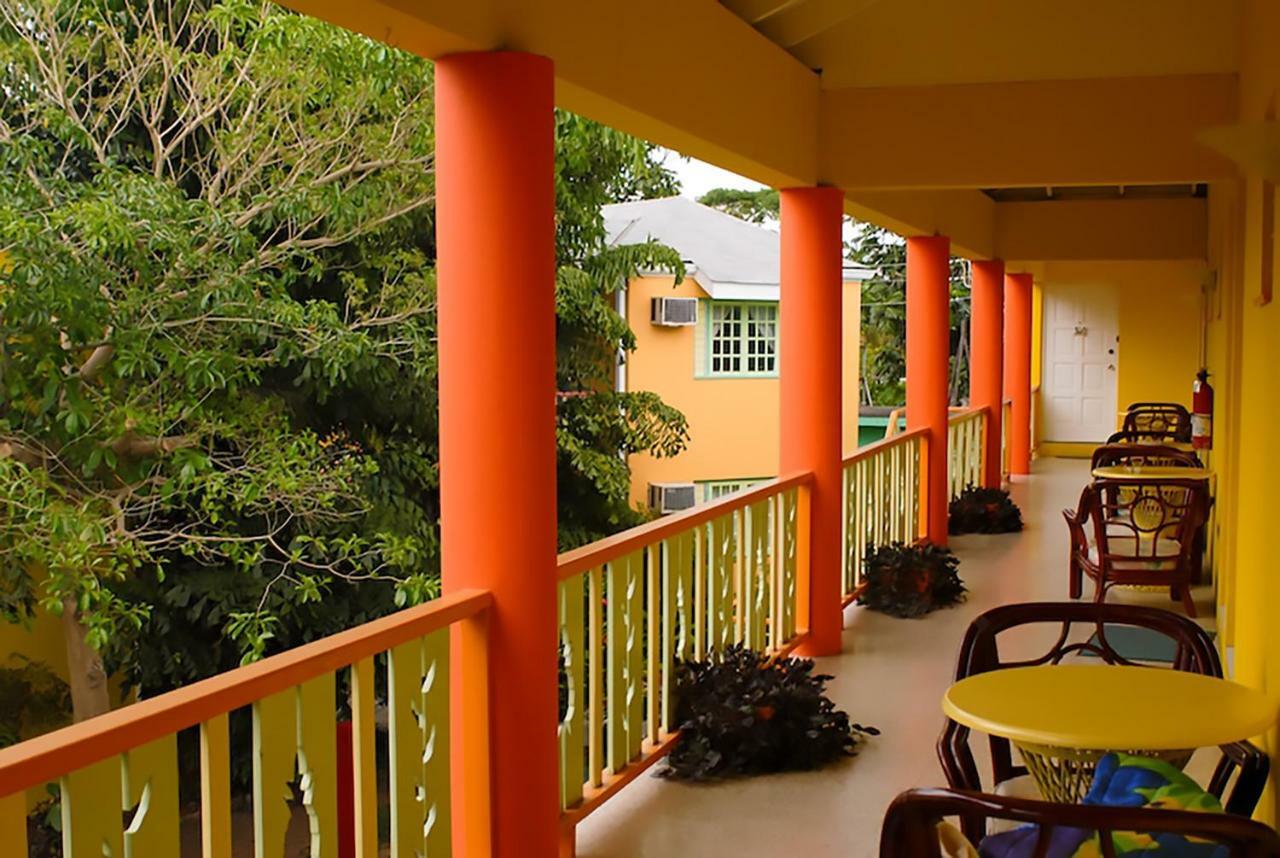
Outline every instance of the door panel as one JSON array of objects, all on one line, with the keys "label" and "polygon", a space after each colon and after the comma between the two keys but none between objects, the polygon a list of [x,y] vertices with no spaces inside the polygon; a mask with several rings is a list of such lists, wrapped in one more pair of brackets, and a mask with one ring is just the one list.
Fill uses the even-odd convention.
[{"label": "door panel", "polygon": [[1045,405],[1043,438],[1048,441],[1101,443],[1115,429],[1116,384],[1118,361],[1118,327],[1115,295],[1109,285],[1081,283],[1076,284],[1051,284],[1044,289],[1044,364],[1042,401]]}]

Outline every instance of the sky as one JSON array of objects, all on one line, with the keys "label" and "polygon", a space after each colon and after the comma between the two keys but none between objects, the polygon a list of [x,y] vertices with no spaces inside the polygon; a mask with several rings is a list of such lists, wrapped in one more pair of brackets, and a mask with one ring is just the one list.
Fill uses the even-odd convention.
[{"label": "sky", "polygon": [[665,162],[677,175],[681,183],[683,197],[697,198],[713,188],[723,187],[755,190],[765,187],[759,183],[712,165],[693,159],[683,157],[668,149]]}]

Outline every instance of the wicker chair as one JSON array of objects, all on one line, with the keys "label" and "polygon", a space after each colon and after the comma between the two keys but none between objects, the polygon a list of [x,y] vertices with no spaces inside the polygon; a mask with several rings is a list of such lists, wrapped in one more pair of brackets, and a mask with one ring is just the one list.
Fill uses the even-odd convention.
[{"label": "wicker chair", "polygon": [[1123,443],[1102,445],[1096,448],[1092,456],[1091,469],[1097,469],[1102,467],[1123,466],[1191,467],[1202,468],[1204,464],[1195,453],[1160,444]]},{"label": "wicker chair", "polygon": [[1048,836],[1055,827],[1079,828],[1101,833],[1102,856],[1109,858],[1116,856],[1110,834],[1119,831],[1180,834],[1227,846],[1228,858],[1279,858],[1280,838],[1269,826],[1238,816],[1166,809],[1106,807],[1060,804],[964,791],[937,789],[915,789],[900,794],[890,806],[883,821],[879,852],[880,858],[942,858],[936,825],[947,817],[1008,820],[1013,823],[1038,825],[1040,829],[1035,855],[1044,855]]},{"label": "wicker chair", "polygon": [[1184,406],[1174,403],[1153,403],[1143,402],[1130,405],[1122,425],[1123,431],[1146,435],[1153,433],[1173,433],[1173,440],[1190,443],[1192,435],[1191,415]]},{"label": "wicker chair", "polygon": [[[1165,445],[1129,443],[1103,445],[1094,450],[1090,469],[1115,466],[1138,466],[1202,468],[1203,464],[1199,456],[1192,452]],[[1196,531],[1196,539],[1192,554],[1193,573],[1192,580],[1197,584],[1201,582],[1203,575],[1203,562],[1207,541],[1207,526],[1203,526]],[[1078,598],[1078,594],[1073,593],[1073,598]],[[1211,508],[1213,502],[1210,497],[1209,502]]]},{"label": "wicker chair", "polygon": [[[972,675],[1007,668],[1058,663],[1070,655],[1089,654],[1107,664],[1132,665],[1136,663],[1117,652],[1107,638],[1107,630],[1124,627],[1146,629],[1168,638],[1174,645],[1172,669],[1219,677],[1223,676],[1221,662],[1210,636],[1192,620],[1162,609],[1141,606],[1063,602],[1009,604],[989,610],[973,619],[962,641],[955,676],[956,682]],[[1251,816],[1265,786],[1269,769],[1269,757],[1249,743],[1243,741],[1221,746],[1222,755],[1206,789],[1223,801],[1228,814]],[[970,742],[971,729],[947,718],[936,748],[947,782],[954,789],[984,791]],[[991,735],[989,745],[993,779],[990,790],[1031,793],[1034,789],[1024,766],[1014,766],[1009,740]],[[999,636],[1014,629],[1029,629],[1044,628],[1057,639],[1044,653],[1032,658],[1018,659],[1002,657]],[[986,832],[976,819],[964,820],[965,834],[977,840]]]}]

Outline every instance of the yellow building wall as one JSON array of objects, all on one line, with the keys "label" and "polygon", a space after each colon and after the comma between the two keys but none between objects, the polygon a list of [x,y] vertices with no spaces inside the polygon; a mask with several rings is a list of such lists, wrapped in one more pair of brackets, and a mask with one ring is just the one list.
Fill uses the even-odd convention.
[{"label": "yellow building wall", "polygon": [[[645,504],[649,483],[717,481],[776,477],[779,457],[779,382],[777,378],[703,378],[696,370],[696,327],[660,327],[649,323],[652,297],[710,297],[696,281],[696,273],[675,286],[670,276],[649,276],[632,279],[627,292],[627,312],[638,346],[627,360],[627,390],[657,392],[667,403],[681,410],[689,421],[690,443],[677,457],[663,459],[641,454],[629,458],[632,474],[632,502]],[[850,451],[856,447],[859,364],[860,283],[844,284],[844,447]],[[705,322],[700,306],[699,327]]]},{"label": "yellow building wall", "polygon": [[[1233,225],[1231,191],[1214,186],[1211,193],[1220,197],[1211,208],[1211,235],[1219,237],[1219,281],[1226,294],[1239,293],[1239,321],[1226,312],[1212,338],[1216,358],[1225,361],[1219,376],[1238,375],[1238,383],[1226,417],[1238,417],[1238,433],[1226,435],[1238,451],[1238,460],[1220,478],[1221,494],[1231,494],[1228,529],[1234,542],[1232,558],[1234,574],[1226,610],[1231,620],[1235,677],[1280,701],[1280,624],[1274,622],[1280,595],[1274,537],[1276,512],[1280,507],[1280,456],[1276,452],[1276,436],[1280,421],[1280,295],[1267,304],[1261,302],[1263,241],[1275,241],[1262,233],[1263,182],[1253,174],[1243,182],[1243,212],[1238,229]],[[1245,0],[1241,42],[1240,103],[1242,122],[1263,122],[1280,97],[1280,5],[1270,0]],[[1274,824],[1278,816],[1275,765],[1271,786],[1261,805],[1258,816]],[[1280,747],[1280,738],[1274,728],[1261,741],[1274,758]],[[1236,379],[1219,377],[1231,400]],[[1232,356],[1232,339],[1239,343],[1239,357]],[[1231,256],[1238,253],[1239,265],[1232,263]]]}]

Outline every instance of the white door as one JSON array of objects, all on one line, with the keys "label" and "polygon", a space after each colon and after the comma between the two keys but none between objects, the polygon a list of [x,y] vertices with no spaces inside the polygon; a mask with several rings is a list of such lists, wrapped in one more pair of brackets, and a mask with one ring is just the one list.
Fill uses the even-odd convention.
[{"label": "white door", "polygon": [[1043,440],[1063,442],[1102,442],[1115,430],[1117,405],[1118,329],[1116,298],[1109,284],[1049,284],[1044,291],[1044,345],[1041,402],[1044,407]]}]

